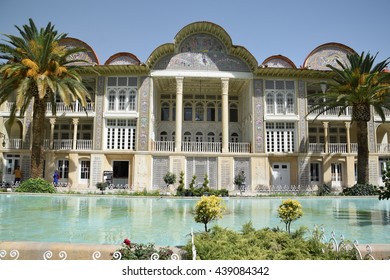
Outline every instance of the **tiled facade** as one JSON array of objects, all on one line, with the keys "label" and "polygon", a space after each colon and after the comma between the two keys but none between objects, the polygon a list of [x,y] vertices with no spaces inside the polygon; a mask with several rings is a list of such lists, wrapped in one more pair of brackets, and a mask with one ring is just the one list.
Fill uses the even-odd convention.
[{"label": "tiled facade", "polygon": [[[52,115],[48,105],[45,141],[45,178],[50,181],[55,168],[60,171],[61,181],[80,188],[88,189],[101,182],[105,171],[112,171],[114,184],[131,186],[136,190],[152,190],[164,186],[163,177],[168,171],[176,173],[184,172],[186,185],[190,183],[193,175],[197,175],[197,183],[202,183],[206,173],[212,188],[226,188],[232,191],[234,175],[245,171],[248,186],[252,191],[273,186],[294,185],[298,188],[326,183],[337,189],[355,184],[357,142],[355,135],[356,128],[348,111],[339,116],[337,109],[315,118],[316,114],[307,114],[311,104],[310,94],[324,90],[332,75],[325,64],[335,65],[335,59],[345,61],[347,54],[355,52],[350,48],[338,43],[324,44],[313,50],[299,67],[282,55],[272,56],[260,63],[243,47],[234,45],[228,33],[218,25],[208,22],[195,22],[182,28],[171,43],[157,47],[144,64],[132,53],[116,53],[103,64],[99,62],[92,48],[80,40],[68,38],[61,43],[68,46],[82,46],[88,50],[79,57],[90,62],[82,65],[83,80],[90,91],[92,99],[85,111],[75,103],[73,108],[66,107],[58,100],[56,115]],[[25,179],[29,177],[31,124],[32,114],[31,110],[23,117],[18,117],[13,125],[8,124],[12,99],[0,107],[0,129],[4,146],[0,148],[1,163],[0,174],[4,181],[13,181],[13,168],[20,164]],[[390,124],[373,115],[369,125],[370,153],[370,183],[381,184],[381,170],[390,156]]]}]

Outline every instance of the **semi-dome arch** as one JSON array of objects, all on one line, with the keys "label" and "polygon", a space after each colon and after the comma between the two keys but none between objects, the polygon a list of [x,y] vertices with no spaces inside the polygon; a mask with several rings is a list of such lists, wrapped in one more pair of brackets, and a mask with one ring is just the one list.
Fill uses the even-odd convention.
[{"label": "semi-dome arch", "polygon": [[106,65],[139,65],[142,63],[141,62],[138,58],[138,57],[131,53],[127,52],[119,52],[109,57],[105,63],[103,64]]},{"label": "semi-dome arch", "polygon": [[81,40],[75,38],[67,37],[60,40],[60,45],[72,48],[73,47],[77,47],[86,49],[86,51],[85,52],[81,52],[73,55],[73,59],[77,59],[87,61],[85,62],[79,62],[76,64],[84,66],[91,65],[99,65],[99,61],[95,53],[95,52],[88,44]]},{"label": "semi-dome arch", "polygon": [[180,30],[174,38],[174,43],[170,43],[164,44],[155,49],[149,57],[146,63],[150,69],[158,69],[203,70],[228,71],[239,71],[248,72],[254,70],[258,65],[257,61],[249,51],[243,47],[233,45],[229,34],[222,28],[218,25],[207,21],[202,21],[189,24]]},{"label": "semi-dome arch", "polygon": [[326,66],[329,64],[335,67],[339,67],[336,61],[337,59],[343,63],[347,63],[347,55],[357,53],[353,49],[345,45],[338,43],[332,42],[330,43],[322,44],[313,50],[307,57],[304,62],[303,67],[308,69],[321,70],[331,70]]},{"label": "semi-dome arch", "polygon": [[295,64],[288,58],[282,55],[273,55],[264,60],[262,64],[263,66],[273,68],[296,68]]}]

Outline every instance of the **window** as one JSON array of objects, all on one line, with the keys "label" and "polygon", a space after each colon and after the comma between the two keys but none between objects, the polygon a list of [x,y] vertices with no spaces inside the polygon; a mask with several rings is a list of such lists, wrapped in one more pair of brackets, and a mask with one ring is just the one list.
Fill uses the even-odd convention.
[{"label": "window", "polygon": [[215,121],[215,104],[211,103],[208,103],[207,106],[207,121]]},{"label": "window", "polygon": [[320,163],[311,163],[310,166],[310,181],[313,182],[320,182]]},{"label": "window", "polygon": [[167,132],[164,131],[160,133],[160,141],[168,141],[168,136]]},{"label": "window", "polygon": [[135,150],[136,138],[136,120],[118,119],[119,120],[113,119],[107,119],[106,128],[106,149],[123,150]]},{"label": "window", "polygon": [[165,102],[161,105],[161,121],[169,121],[169,103]]},{"label": "window", "polygon": [[202,103],[198,103],[196,104],[195,113],[195,120],[198,121],[203,121],[204,119],[204,108]]},{"label": "window", "polygon": [[184,121],[192,121],[192,107],[191,103],[185,103],[184,108]]},{"label": "window", "polygon": [[189,132],[185,132],[184,135],[184,140],[183,138],[184,142],[191,142],[191,133]]},{"label": "window", "polygon": [[209,132],[207,136],[207,142],[215,142],[215,134],[213,132]]},{"label": "window", "polygon": [[231,122],[238,122],[238,112],[237,105],[235,104],[231,104],[229,110],[230,123]]},{"label": "window", "polygon": [[58,160],[57,165],[57,169],[59,173],[60,177],[60,178],[64,179],[68,179],[69,171],[69,161],[65,159],[60,159],[62,160]]},{"label": "window", "polygon": [[267,80],[265,84],[266,88],[265,90],[266,112],[268,114],[277,114],[281,115],[288,114],[295,114],[295,85],[294,81],[272,80]]},{"label": "window", "polygon": [[88,160],[82,160],[80,163],[80,179],[89,179],[90,177],[90,161]]},{"label": "window", "polygon": [[238,134],[236,133],[232,133],[231,136],[231,142],[236,143],[238,143]]},{"label": "window", "polygon": [[107,90],[108,94],[107,99],[107,104],[108,102],[107,109],[109,111],[119,111],[123,112],[132,111],[136,111],[137,95],[137,78],[131,77],[109,77],[107,81]]},{"label": "window", "polygon": [[266,134],[267,148],[267,152],[294,152],[295,142],[295,134],[294,123],[272,122],[267,122],[266,125]]},{"label": "window", "polygon": [[197,132],[196,134],[195,141],[199,143],[202,143],[203,141],[203,136],[202,132]]}]

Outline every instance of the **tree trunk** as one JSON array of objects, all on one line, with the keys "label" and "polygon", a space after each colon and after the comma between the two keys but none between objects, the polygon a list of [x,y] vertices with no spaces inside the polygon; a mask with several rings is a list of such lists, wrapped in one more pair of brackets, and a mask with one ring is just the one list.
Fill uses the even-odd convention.
[{"label": "tree trunk", "polygon": [[357,126],[357,141],[358,145],[357,162],[357,183],[360,184],[368,184],[369,182],[369,161],[368,163],[369,158],[368,139],[368,135],[367,122],[365,121],[358,121],[356,122]]},{"label": "tree trunk", "polygon": [[46,103],[45,99],[40,99],[35,96],[33,106],[33,121],[32,140],[31,163],[31,178],[39,178],[43,177],[44,163],[44,151],[43,146],[45,134],[45,121]]}]

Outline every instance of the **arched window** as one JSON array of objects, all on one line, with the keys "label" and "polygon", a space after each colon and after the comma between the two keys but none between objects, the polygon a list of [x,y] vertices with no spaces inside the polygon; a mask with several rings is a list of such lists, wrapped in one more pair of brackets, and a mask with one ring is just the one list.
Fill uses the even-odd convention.
[{"label": "arched window", "polygon": [[274,94],[272,93],[268,93],[266,97],[267,114],[274,114]]},{"label": "arched window", "polygon": [[231,142],[238,143],[238,139],[239,137],[237,133],[232,133],[231,136]]},{"label": "arched window", "polygon": [[210,101],[207,105],[207,121],[215,121],[215,104],[211,102]]},{"label": "arched window", "polygon": [[165,102],[161,105],[161,121],[169,121],[169,103]]},{"label": "arched window", "polygon": [[203,142],[203,133],[201,132],[197,132],[196,135],[195,141],[199,143]]},{"label": "arched window", "polygon": [[164,131],[160,133],[160,141],[168,141],[168,135],[166,131]]},{"label": "arched window", "polygon": [[276,97],[276,113],[279,114],[283,114],[284,112],[284,99],[283,94],[279,93],[278,93]]},{"label": "arched window", "polygon": [[215,134],[213,132],[209,132],[207,136],[207,142],[215,142]]},{"label": "arched window", "polygon": [[196,104],[195,113],[195,120],[198,121],[203,121],[204,119],[204,109],[203,104],[199,102],[199,103]]},{"label": "arched window", "polygon": [[184,140],[183,138],[184,142],[191,142],[191,133],[187,131],[187,132],[184,133]]},{"label": "arched window", "polygon": [[292,114],[293,112],[294,114],[294,98],[293,94],[289,93],[286,96],[286,113]]},{"label": "arched window", "polygon": [[119,103],[118,110],[121,111],[125,111],[126,109],[126,92],[125,90],[121,90],[119,93],[118,97]]},{"label": "arched window", "polygon": [[238,122],[238,112],[237,105],[235,104],[231,104],[229,109],[230,121],[231,122]]},{"label": "arched window", "polygon": [[108,110],[110,111],[114,111],[115,109],[115,96],[116,94],[114,90],[112,90],[109,92],[108,99]]},{"label": "arched window", "polygon": [[184,121],[192,121],[192,104],[188,102],[184,104]]}]

